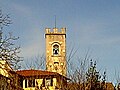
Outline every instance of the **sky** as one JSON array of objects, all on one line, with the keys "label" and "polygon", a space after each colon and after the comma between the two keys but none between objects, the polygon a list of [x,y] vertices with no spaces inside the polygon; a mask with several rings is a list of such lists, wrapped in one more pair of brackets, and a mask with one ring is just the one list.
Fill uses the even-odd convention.
[{"label": "sky", "polygon": [[[89,52],[90,58],[97,61],[98,67],[101,70],[106,70],[107,72],[107,80],[112,82],[116,80],[116,77],[115,72],[119,73],[120,71],[120,39],[120,0],[0,0],[0,7],[2,10],[4,14],[10,14],[10,16],[12,20],[12,24],[8,27],[5,28],[5,32],[13,32],[14,36],[19,36],[20,38],[17,43],[17,44],[21,46],[21,51],[20,56],[24,57],[24,61],[29,60],[37,55],[40,55],[45,54],[45,28],[53,28],[55,25],[55,15],[56,17],[56,24],[57,28],[66,27],[67,29],[67,50],[71,49],[69,48],[74,48],[74,50],[78,50],[77,51],[74,57],[76,58],[77,57],[84,58],[88,50]],[[74,62],[77,59],[73,59]]]}]

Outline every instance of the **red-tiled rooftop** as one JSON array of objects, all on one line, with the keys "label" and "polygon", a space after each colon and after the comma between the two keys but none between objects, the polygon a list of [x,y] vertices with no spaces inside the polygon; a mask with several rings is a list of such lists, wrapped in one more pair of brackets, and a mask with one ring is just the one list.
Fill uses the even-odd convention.
[{"label": "red-tiled rooftop", "polygon": [[19,70],[21,71],[16,71],[16,73],[22,76],[32,76],[45,75],[60,75],[58,73],[54,72],[45,71],[39,70]]}]

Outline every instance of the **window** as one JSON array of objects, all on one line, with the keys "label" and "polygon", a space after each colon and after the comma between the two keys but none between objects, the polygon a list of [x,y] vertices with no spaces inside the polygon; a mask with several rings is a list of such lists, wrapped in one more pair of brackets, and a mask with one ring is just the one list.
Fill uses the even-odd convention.
[{"label": "window", "polygon": [[58,68],[59,62],[54,62],[54,68],[57,72]]},{"label": "window", "polygon": [[46,78],[46,86],[53,86],[53,79],[51,78]]},{"label": "window", "polygon": [[51,82],[51,81],[48,77],[46,80],[46,86],[50,86]]},{"label": "window", "polygon": [[45,87],[45,79],[44,77],[42,84],[43,87]]},{"label": "window", "polygon": [[23,87],[23,81],[24,80],[20,79],[20,86]]},{"label": "window", "polygon": [[54,62],[55,65],[58,65],[60,63],[58,62]]},{"label": "window", "polygon": [[25,88],[27,88],[27,80],[25,80]]},{"label": "window", "polygon": [[59,53],[59,46],[58,45],[54,45],[53,48],[53,55],[58,55]]},{"label": "window", "polygon": [[28,87],[35,87],[35,79],[31,79],[33,80],[28,80]]}]

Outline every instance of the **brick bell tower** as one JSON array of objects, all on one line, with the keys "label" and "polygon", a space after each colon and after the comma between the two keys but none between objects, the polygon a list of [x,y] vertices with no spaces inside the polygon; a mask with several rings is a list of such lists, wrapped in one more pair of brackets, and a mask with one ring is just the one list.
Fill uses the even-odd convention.
[{"label": "brick bell tower", "polygon": [[51,30],[50,28],[46,28],[45,31],[46,31],[45,35],[46,43],[46,69],[47,71],[56,72],[64,76],[66,76],[67,73],[65,72],[67,72],[66,67],[66,28],[61,28],[59,31],[58,28],[54,27],[56,28],[54,28]]}]

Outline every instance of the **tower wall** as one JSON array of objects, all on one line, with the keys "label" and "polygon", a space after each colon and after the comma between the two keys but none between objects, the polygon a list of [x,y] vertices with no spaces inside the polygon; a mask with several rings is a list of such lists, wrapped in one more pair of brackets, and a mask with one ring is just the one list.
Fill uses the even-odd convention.
[{"label": "tower wall", "polygon": [[46,31],[45,35],[46,41],[46,70],[59,73],[60,74],[66,76],[66,28],[61,28],[59,31],[58,28],[52,28],[54,29],[46,28],[45,31]]}]

